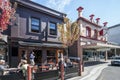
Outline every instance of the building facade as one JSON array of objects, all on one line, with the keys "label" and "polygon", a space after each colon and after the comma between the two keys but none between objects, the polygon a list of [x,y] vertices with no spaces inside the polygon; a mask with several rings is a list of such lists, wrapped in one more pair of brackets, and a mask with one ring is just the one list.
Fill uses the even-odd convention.
[{"label": "building facade", "polygon": [[[108,28],[108,37],[107,35],[108,39],[108,42],[111,44],[120,45],[120,36],[119,38],[120,32],[119,33],[120,28],[120,24],[116,24],[116,25],[109,27]],[[120,55],[120,50],[118,49],[114,49],[109,52],[113,55],[111,56]]]},{"label": "building facade", "polygon": [[88,17],[90,17],[90,19],[88,19],[82,16],[82,13],[83,9],[84,8],[80,7],[77,9],[78,13],[78,18],[77,20],[79,24],[80,30],[80,37],[78,41],[72,46],[71,46],[69,50],[71,50],[68,52],[70,52],[69,56],[70,56],[80,57],[82,62],[82,59],[86,60],[90,60],[92,57],[94,61],[96,56],[97,57],[100,55],[98,54],[103,54],[98,50],[100,50],[100,46],[96,46],[99,44],[105,44],[107,43],[106,30],[105,31],[107,23],[108,22],[103,23],[103,26],[101,26],[99,22],[100,18],[96,18],[94,21],[94,14],[92,14]]},{"label": "building facade", "polygon": [[118,37],[120,34],[119,29],[120,31],[120,24],[119,24],[112,26],[108,28],[108,42],[111,42],[120,44],[120,37]]},{"label": "building facade", "polygon": [[45,65],[51,58],[55,63],[58,62],[58,50],[63,50],[61,42],[58,40],[59,34],[58,30],[57,29],[57,24],[61,23],[63,22],[63,18],[67,15],[66,14],[53,10],[49,8],[36,3],[29,0],[13,0],[13,2],[16,1],[18,5],[17,6],[16,12],[15,17],[16,15],[16,20],[14,21],[12,26],[6,31],[8,35],[8,41],[9,53],[8,57],[9,65],[12,67],[17,67],[18,64],[23,56],[26,54],[28,63],[29,61],[29,56],[32,50],[35,54],[35,63],[41,65]]}]

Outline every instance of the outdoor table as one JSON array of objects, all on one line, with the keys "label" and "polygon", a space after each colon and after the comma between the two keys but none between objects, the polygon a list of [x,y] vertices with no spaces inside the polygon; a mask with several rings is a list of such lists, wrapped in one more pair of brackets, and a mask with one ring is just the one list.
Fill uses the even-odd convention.
[{"label": "outdoor table", "polygon": [[39,67],[41,71],[44,70],[48,70],[49,68],[49,66],[47,66],[41,65],[43,66],[39,66]]}]

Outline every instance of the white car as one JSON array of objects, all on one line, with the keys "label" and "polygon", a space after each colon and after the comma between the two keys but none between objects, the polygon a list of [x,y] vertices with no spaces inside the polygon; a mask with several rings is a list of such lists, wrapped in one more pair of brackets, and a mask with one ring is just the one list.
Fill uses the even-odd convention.
[{"label": "white car", "polygon": [[120,66],[120,56],[117,56],[112,59],[114,60],[111,60],[111,65],[116,65]]}]

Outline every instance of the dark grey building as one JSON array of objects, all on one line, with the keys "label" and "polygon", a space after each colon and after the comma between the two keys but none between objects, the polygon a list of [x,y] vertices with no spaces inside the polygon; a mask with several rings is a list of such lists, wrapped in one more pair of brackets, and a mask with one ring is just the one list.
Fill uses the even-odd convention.
[{"label": "dark grey building", "polygon": [[38,64],[44,65],[45,64],[52,58],[54,62],[58,62],[58,50],[63,50],[62,45],[59,40],[58,37],[59,37],[59,33],[57,28],[57,24],[62,23],[63,21],[63,17],[67,16],[66,15],[66,14],[59,12],[49,8],[36,3],[29,0],[12,0],[12,2],[16,1],[18,5],[17,4],[16,15],[16,19],[11,27],[6,31],[4,31],[8,33],[6,34],[9,35],[8,39],[9,55],[8,62],[9,60],[9,65],[12,67],[16,67],[20,61],[21,59],[24,55],[25,54],[27,55],[27,59],[29,63],[29,53],[32,51],[34,51],[35,55],[35,63]]}]

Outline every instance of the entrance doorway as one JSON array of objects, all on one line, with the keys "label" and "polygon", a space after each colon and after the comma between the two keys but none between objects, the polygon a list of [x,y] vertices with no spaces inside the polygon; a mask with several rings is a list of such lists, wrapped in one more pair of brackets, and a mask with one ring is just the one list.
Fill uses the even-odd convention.
[{"label": "entrance doorway", "polygon": [[40,65],[42,64],[42,50],[33,50],[35,57],[34,62],[35,60],[35,64]]}]

